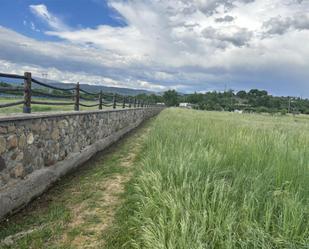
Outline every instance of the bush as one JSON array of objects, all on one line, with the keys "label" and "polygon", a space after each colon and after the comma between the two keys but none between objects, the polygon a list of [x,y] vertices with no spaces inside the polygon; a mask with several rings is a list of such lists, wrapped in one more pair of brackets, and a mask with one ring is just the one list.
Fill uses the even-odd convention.
[{"label": "bush", "polygon": [[305,109],[303,112],[303,114],[309,114],[309,109]]},{"label": "bush", "polygon": [[255,109],[257,113],[267,113],[271,111],[266,107],[262,106],[260,107],[258,107]]}]

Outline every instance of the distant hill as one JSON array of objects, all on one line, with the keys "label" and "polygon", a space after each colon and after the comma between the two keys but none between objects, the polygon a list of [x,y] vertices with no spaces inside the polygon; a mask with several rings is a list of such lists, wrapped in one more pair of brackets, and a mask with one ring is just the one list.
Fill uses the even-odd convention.
[{"label": "distant hill", "polygon": [[[155,93],[156,92],[139,89],[124,88],[116,87],[112,87],[101,85],[80,84],[80,87],[84,90],[88,91],[89,92],[100,92],[101,90],[106,93],[116,93],[121,95],[125,95],[134,96],[141,94],[146,94],[148,95],[153,94],[157,94]],[[77,84],[71,83],[61,83],[51,80],[44,79],[36,77],[35,79],[44,83],[54,86],[64,88],[71,88],[75,86]],[[0,81],[8,83],[17,85],[21,85],[23,84],[22,80],[18,79],[14,79],[2,78],[0,76]],[[35,88],[40,87],[39,85],[33,84],[34,89]]]},{"label": "distant hill", "polygon": [[[84,84],[80,84],[80,87],[84,90],[88,91],[89,92],[100,92],[101,90],[106,93],[115,93],[123,95],[135,96],[141,94],[147,94],[147,95],[151,94],[155,94],[155,92],[147,91],[148,90],[137,89],[125,88],[111,87],[100,85],[94,85]],[[73,87],[77,84],[65,83],[52,83],[53,86],[65,88],[68,87],[68,88]]]}]

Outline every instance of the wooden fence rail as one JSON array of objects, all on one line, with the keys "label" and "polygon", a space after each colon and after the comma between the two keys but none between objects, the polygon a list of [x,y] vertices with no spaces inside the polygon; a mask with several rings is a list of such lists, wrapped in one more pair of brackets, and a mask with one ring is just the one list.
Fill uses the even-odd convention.
[{"label": "wooden fence rail", "polygon": [[[63,88],[44,83],[38,80],[33,78],[30,72],[25,72],[24,75],[8,74],[0,73],[0,77],[3,78],[20,79],[24,80],[23,88],[21,87],[6,87],[0,86],[0,93],[4,93],[12,95],[23,95],[23,101],[18,101],[10,103],[4,103],[0,104],[0,108],[13,107],[11,106],[23,105],[23,113],[31,113],[31,105],[70,105],[74,106],[74,111],[80,111],[80,106],[85,107],[97,107],[101,110],[105,107],[111,107],[115,110],[118,107],[126,108],[126,107],[130,108],[149,107],[154,106],[154,103],[145,102],[135,97],[121,95],[114,93],[104,93],[101,91],[97,93],[87,91],[81,88],[78,82],[75,87],[67,88]],[[70,99],[70,102],[63,102],[41,101],[33,100],[33,97],[41,97],[65,99]],[[33,89],[32,83],[42,87],[62,92],[57,94],[48,92],[43,92],[41,88]],[[97,102],[94,104],[85,103],[81,101],[88,101]]]}]

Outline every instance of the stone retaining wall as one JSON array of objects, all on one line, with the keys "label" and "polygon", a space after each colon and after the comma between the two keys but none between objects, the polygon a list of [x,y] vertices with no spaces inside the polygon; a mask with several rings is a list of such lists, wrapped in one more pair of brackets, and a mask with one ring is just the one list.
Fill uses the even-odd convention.
[{"label": "stone retaining wall", "polygon": [[102,150],[117,140],[126,133],[136,127],[143,121],[159,113],[162,108],[155,107],[151,108],[144,108],[83,112],[67,112],[59,113],[22,115],[5,117],[0,117],[0,218],[28,203],[32,199],[40,194],[60,177],[83,163],[98,151]]}]

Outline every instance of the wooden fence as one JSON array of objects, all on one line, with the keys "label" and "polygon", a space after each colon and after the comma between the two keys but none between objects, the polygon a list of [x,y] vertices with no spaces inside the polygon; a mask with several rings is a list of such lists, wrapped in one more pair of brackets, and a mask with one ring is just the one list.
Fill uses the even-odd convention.
[{"label": "wooden fence", "polygon": [[[23,105],[23,113],[31,113],[31,105],[73,105],[75,111],[80,111],[80,106],[85,107],[98,107],[99,110],[103,109],[103,106],[107,107],[111,107],[115,109],[118,107],[124,108],[149,107],[154,106],[154,103],[150,103],[136,98],[136,97],[121,95],[114,93],[104,93],[101,91],[97,93],[89,92],[81,88],[78,82],[75,87],[67,88],[62,88],[41,82],[33,78],[32,77],[30,72],[25,72],[23,76],[22,75],[8,74],[0,73],[0,77],[15,79],[22,79],[24,82],[23,87],[0,87],[0,93],[9,93],[15,95],[23,95],[23,100],[9,103],[0,104],[0,108],[13,107],[11,106]],[[57,98],[64,99],[70,99],[70,101],[61,102],[43,101],[33,100],[34,95],[36,97],[43,97],[53,99]],[[55,94],[47,92],[43,92],[42,88],[53,89],[62,93],[60,94]],[[92,101],[97,102],[94,104],[88,104],[82,101]],[[31,84],[36,84],[41,87],[41,88],[33,88]]]}]

